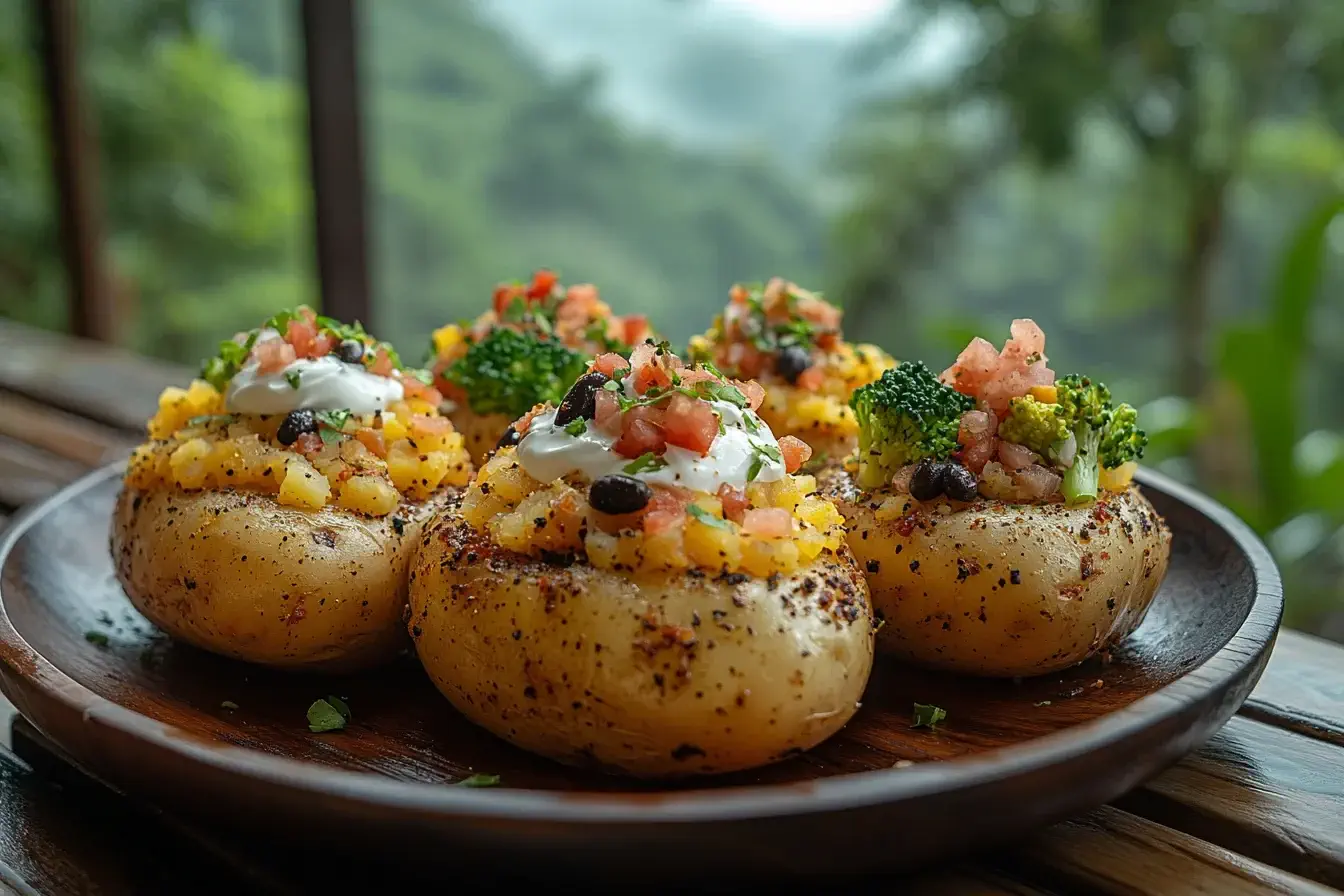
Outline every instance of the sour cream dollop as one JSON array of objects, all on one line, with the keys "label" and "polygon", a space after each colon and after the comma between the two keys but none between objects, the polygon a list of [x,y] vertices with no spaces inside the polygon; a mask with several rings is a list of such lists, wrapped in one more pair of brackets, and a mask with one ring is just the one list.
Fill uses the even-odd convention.
[{"label": "sour cream dollop", "polygon": [[[714,494],[723,483],[741,489],[750,481],[771,482],[785,478],[786,472],[777,440],[767,425],[753,412],[724,401],[715,400],[708,402],[722,420],[723,430],[716,436],[706,457],[685,448],[668,445],[662,458],[663,466],[629,474],[650,484],[680,487]],[[555,424],[556,411],[549,411],[533,419],[527,432],[518,445],[515,454],[526,474],[544,483],[575,473],[591,480],[606,475],[625,472],[632,461],[611,450],[618,437],[601,432],[588,420],[585,431],[575,436]],[[754,465],[758,466],[755,477],[748,479]]]},{"label": "sour cream dollop", "polygon": [[[329,410],[348,410],[355,414],[369,414],[383,410],[390,404],[404,398],[404,388],[397,379],[372,374],[361,365],[343,362],[333,354],[313,359],[297,359],[282,369],[264,374],[259,373],[259,362],[250,358],[229,383],[225,396],[226,409],[232,413],[260,415],[286,414],[297,409]],[[258,342],[283,338],[276,331],[265,331],[258,338]]]}]

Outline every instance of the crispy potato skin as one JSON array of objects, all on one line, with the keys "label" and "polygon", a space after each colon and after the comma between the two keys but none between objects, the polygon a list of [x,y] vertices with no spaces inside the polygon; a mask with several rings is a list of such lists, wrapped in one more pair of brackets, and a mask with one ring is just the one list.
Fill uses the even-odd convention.
[{"label": "crispy potato skin", "polygon": [[826,553],[806,571],[769,581],[741,576],[674,575],[636,580],[583,565],[551,565],[499,549],[461,520],[445,516],[426,528],[411,573],[411,633],[422,664],[441,691],[467,718],[525,749],[565,762],[646,777],[671,777],[731,771],[763,765],[811,748],[841,728],[856,710],[871,669],[874,648],[872,617],[862,576],[850,555]]},{"label": "crispy potato skin", "polygon": [[502,414],[475,414],[469,407],[463,405],[453,409],[448,415],[456,431],[463,436],[465,446],[470,455],[473,465],[479,468],[496,448],[498,442],[510,424],[514,422],[512,418]]},{"label": "crispy potato skin", "polygon": [[[365,668],[390,659],[407,647],[404,624],[407,569],[424,522],[452,496],[447,490],[424,504],[404,504],[386,518],[367,518],[331,506],[314,513],[282,506],[266,495],[240,491],[125,490],[119,495],[112,520],[111,548],[120,581],[135,608],[172,637],[216,654],[274,667],[342,671]],[[400,535],[393,519],[404,521]]]},{"label": "crispy potato skin", "polygon": [[849,545],[867,574],[875,612],[884,622],[877,636],[881,652],[931,668],[990,677],[1026,677],[1062,670],[1122,641],[1139,626],[1168,567],[1171,539],[1170,529],[1135,485],[1121,493],[1106,493],[1098,503],[1074,509],[1058,504],[1026,506],[983,500],[946,514],[901,495],[906,504],[898,518],[879,520],[875,509],[893,493],[880,491],[860,494],[846,473],[832,473],[822,487],[835,501],[847,520]]}]

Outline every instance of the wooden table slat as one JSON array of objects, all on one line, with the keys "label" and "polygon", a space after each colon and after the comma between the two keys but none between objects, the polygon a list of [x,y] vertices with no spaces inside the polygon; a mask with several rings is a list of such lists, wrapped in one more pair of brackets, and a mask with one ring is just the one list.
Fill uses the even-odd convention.
[{"label": "wooden table slat", "polygon": [[1242,715],[1344,747],[1344,648],[1332,642],[1300,632],[1286,630],[1280,633],[1270,665],[1258,687],[1241,710]]},{"label": "wooden table slat", "polygon": [[39,449],[0,435],[0,505],[12,510],[45,497],[86,472],[87,468],[83,465],[56,457]]},{"label": "wooden table slat", "polygon": [[90,468],[97,467],[114,458],[128,453],[138,440],[129,434],[50,407],[12,393],[0,391],[0,434]]}]

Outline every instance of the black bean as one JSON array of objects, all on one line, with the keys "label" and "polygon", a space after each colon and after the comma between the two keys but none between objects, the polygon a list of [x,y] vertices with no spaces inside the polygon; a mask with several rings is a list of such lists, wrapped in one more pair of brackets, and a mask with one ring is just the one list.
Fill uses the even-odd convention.
[{"label": "black bean", "polygon": [[280,425],[277,432],[277,441],[281,444],[287,446],[292,444],[303,434],[317,431],[319,425],[313,410],[309,409],[300,409],[291,412],[287,415]]},{"label": "black bean", "polygon": [[607,377],[600,372],[594,371],[581,376],[573,385],[561,401],[554,420],[556,425],[563,426],[577,419],[593,419],[595,415],[596,393],[607,381]]},{"label": "black bean", "polygon": [[964,466],[955,462],[947,463],[943,478],[944,493],[951,499],[959,501],[974,501],[978,495],[978,481],[976,475]]},{"label": "black bean", "polygon": [[802,346],[791,345],[784,348],[779,352],[776,362],[776,369],[778,373],[788,384],[795,384],[802,373],[812,366],[812,356],[810,351]]},{"label": "black bean", "polygon": [[614,515],[624,514],[636,512],[644,508],[652,498],[652,490],[646,483],[632,476],[624,474],[610,474],[596,479],[589,488],[589,504],[597,511]]},{"label": "black bean", "polygon": [[944,480],[947,464],[935,461],[929,458],[925,458],[918,463],[909,481],[909,492],[911,496],[920,501],[930,501],[942,494],[944,490]]},{"label": "black bean", "polygon": [[511,423],[499,439],[496,445],[496,450],[517,445],[522,438]]},{"label": "black bean", "polygon": [[341,361],[352,364],[361,362],[365,353],[365,345],[360,341],[353,339],[346,339],[339,343],[335,351],[336,355]]}]

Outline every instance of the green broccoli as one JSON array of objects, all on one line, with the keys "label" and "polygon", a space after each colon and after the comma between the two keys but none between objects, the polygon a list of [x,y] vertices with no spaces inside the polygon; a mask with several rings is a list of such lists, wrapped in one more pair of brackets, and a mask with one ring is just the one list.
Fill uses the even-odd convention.
[{"label": "green broccoli", "polygon": [[465,392],[472,411],[478,414],[498,413],[514,418],[520,417],[537,404],[547,402],[558,403],[571,385],[586,369],[588,358],[553,339],[521,334],[509,328],[499,328],[470,346],[466,354],[445,370],[445,378]]},{"label": "green broccoli", "polygon": [[1042,402],[1029,396],[1011,399],[1009,414],[1000,425],[998,435],[1004,440],[1022,445],[1039,454],[1049,456],[1056,444],[1067,439],[1071,429],[1060,414],[1058,405]]},{"label": "green broccoli", "polygon": [[1103,385],[1084,376],[1070,375],[1056,381],[1059,414],[1066,421],[1076,440],[1076,457],[1064,475],[1062,490],[1068,504],[1086,503],[1097,498],[1101,465],[1112,468],[1141,456],[1147,440],[1146,435],[1137,428],[1137,412],[1129,405],[1112,407],[1110,391]]},{"label": "green broccoli", "polygon": [[864,488],[873,488],[889,482],[899,469],[927,457],[945,459],[956,447],[961,415],[975,406],[972,399],[941,383],[922,362],[907,361],[884,372],[879,380],[856,390],[849,401],[859,424],[859,463],[858,484]]}]

